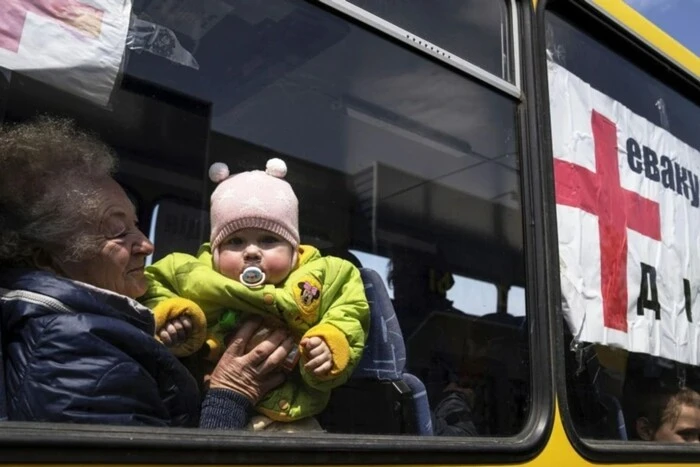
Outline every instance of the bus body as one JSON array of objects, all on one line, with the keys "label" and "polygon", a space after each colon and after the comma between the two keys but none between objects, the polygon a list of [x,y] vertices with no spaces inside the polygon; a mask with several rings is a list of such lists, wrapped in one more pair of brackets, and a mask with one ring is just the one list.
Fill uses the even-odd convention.
[{"label": "bus body", "polygon": [[[356,378],[337,390],[319,420],[327,431],[285,434],[199,431],[175,428],[117,427],[3,421],[0,430],[0,462],[95,464],[398,465],[665,465],[700,462],[697,446],[637,441],[628,396],[633,375],[700,389],[698,366],[694,323],[700,322],[700,246],[692,227],[698,220],[700,135],[700,60],[620,0],[434,0],[430,2],[375,0],[95,0],[82,24],[29,8],[40,0],[20,0],[26,19],[23,30],[0,29],[0,121],[8,125],[46,114],[68,117],[108,142],[120,157],[117,179],[134,202],[142,228],[156,246],[149,263],[176,251],[194,254],[209,237],[209,165],[225,161],[232,173],[262,168],[270,157],[282,157],[299,201],[301,241],[378,273],[372,286],[382,291],[371,312],[399,320],[399,335],[370,335],[367,346],[392,348],[392,377]],[[100,80],[86,63],[56,68],[6,57],[23,54],[26,37],[43,33],[68,41],[102,40],[111,22],[124,25],[117,55],[103,56]],[[66,63],[81,50],[65,44]],[[621,247],[608,247],[610,235],[618,235]]]}]

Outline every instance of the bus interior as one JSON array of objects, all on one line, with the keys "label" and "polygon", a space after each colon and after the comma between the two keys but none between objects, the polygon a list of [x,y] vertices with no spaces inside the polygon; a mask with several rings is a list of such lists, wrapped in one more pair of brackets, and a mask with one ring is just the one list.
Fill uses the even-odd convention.
[{"label": "bus interior", "polygon": [[[288,178],[300,202],[300,229],[302,241],[330,254],[357,260],[354,250],[384,261],[360,266],[376,268],[388,285],[407,351],[406,369],[424,383],[431,408],[438,404],[451,382],[468,387],[473,395],[473,417],[479,436],[510,436],[519,433],[527,419],[531,384],[524,298],[509,301],[509,290],[525,286],[519,159],[522,155],[515,99],[381,37],[363,25],[302,1],[256,2],[230,9],[196,33],[179,33],[176,17],[168,17],[154,2],[135,1],[135,15],[168,26],[183,48],[193,52],[198,70],[153,53],[130,51],[108,108],[101,108],[15,72],[0,87],[0,117],[5,122],[23,122],[43,114],[66,116],[98,135],[116,150],[120,161],[117,178],[135,203],[142,229],[156,245],[152,262],[174,251],[193,253],[209,236],[208,204],[213,185],[206,175],[212,162],[226,162],[232,173],[263,168],[267,159],[280,156],[288,165]],[[503,47],[499,32],[492,37],[484,25],[484,51],[465,51],[491,58],[495,47],[499,59],[490,66],[501,72]],[[490,2],[471,2],[485,9],[481,16],[500,25],[509,13],[503,4]],[[448,299],[448,292],[462,287],[466,296],[490,295],[486,305]],[[367,409],[362,416],[371,419],[375,415]]]}]

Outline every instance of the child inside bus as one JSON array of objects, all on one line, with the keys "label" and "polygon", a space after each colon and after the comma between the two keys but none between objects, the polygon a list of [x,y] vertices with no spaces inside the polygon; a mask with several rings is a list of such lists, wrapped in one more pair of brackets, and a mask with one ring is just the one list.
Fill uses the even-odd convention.
[{"label": "child inside bus", "polygon": [[689,387],[661,388],[652,389],[639,387],[641,393],[637,394],[636,413],[634,419],[634,431],[638,439],[649,441],[685,443],[700,443],[700,394]]},{"label": "child inside bus", "polygon": [[321,412],[327,406],[331,389],[345,383],[361,357],[369,324],[369,308],[359,270],[349,262],[332,256],[322,257],[316,248],[299,244],[298,217],[298,201],[290,185],[284,180],[286,165],[281,159],[270,159],[265,171],[249,171],[229,176],[228,166],[221,163],[214,163],[209,171],[211,179],[219,184],[211,196],[211,222],[210,243],[202,245],[197,257],[181,253],[172,253],[148,268],[149,291],[140,299],[154,311],[158,338],[178,356],[189,356],[204,346],[209,360],[216,361],[225,347],[223,339],[246,314],[260,315],[265,319],[268,330],[285,326],[299,343],[298,350],[290,353],[287,363],[289,374],[286,383],[268,394],[256,407],[263,417],[257,417],[255,429],[273,429],[272,422],[291,422],[309,418]]}]

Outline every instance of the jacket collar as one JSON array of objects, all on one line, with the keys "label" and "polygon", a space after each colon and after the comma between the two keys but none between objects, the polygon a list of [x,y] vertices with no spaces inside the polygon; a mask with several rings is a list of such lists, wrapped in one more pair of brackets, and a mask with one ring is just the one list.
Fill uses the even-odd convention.
[{"label": "jacket collar", "polygon": [[315,260],[321,257],[321,255],[318,249],[310,245],[299,245],[298,250],[299,258],[297,268],[305,264]]},{"label": "jacket collar", "polygon": [[0,270],[0,287],[12,291],[25,291],[50,297],[72,311],[79,313],[88,313],[112,317],[128,322],[150,334],[154,333],[155,326],[153,316],[149,309],[128,297],[81,282],[60,277],[48,272],[30,269],[11,268]]}]

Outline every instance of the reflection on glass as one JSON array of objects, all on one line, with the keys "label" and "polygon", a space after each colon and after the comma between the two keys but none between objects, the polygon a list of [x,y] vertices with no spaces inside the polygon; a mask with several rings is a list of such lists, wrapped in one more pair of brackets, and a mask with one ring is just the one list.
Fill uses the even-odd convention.
[{"label": "reflection on glass", "polygon": [[390,298],[394,299],[393,289],[390,284],[388,275],[390,263],[389,258],[356,250],[350,250],[350,253],[354,255],[363,267],[372,269],[379,274],[386,288]]},{"label": "reflection on glass", "polygon": [[507,301],[507,310],[508,314],[515,316],[525,316],[526,306],[525,299],[526,301],[525,293],[525,289],[521,287],[511,286],[508,292]]},{"label": "reflection on glass", "polygon": [[454,285],[447,291],[447,298],[453,301],[453,307],[471,315],[480,316],[495,312],[497,308],[497,290],[495,285],[487,282],[476,280],[461,276],[455,274],[454,279]]},{"label": "reflection on glass", "polygon": [[350,2],[412,33],[463,59],[471,62],[497,76],[510,81],[509,75],[508,32],[508,8],[504,0],[438,0],[426,1],[404,0],[350,0]]},{"label": "reflection on glass", "polygon": [[[700,111],[700,106],[692,102],[639,66],[625,59],[597,40],[577,30],[560,17],[548,12],[546,29],[547,49],[549,58],[573,73],[602,93],[612,97],[634,112],[658,126],[667,130],[679,139],[696,148],[700,148],[700,134],[697,130],[697,116]],[[599,70],[608,70],[601,74]]]},{"label": "reflection on glass", "polygon": [[[134,15],[173,31],[182,47],[196,58],[199,69],[183,66],[157,55],[130,53],[122,88],[115,93],[112,111],[96,110],[41,86],[18,85],[10,104],[13,121],[26,119],[34,112],[64,113],[98,132],[119,149],[120,176],[139,198],[155,244],[154,260],[172,251],[194,252],[208,238],[207,213],[212,186],[204,174],[212,161],[226,162],[232,172],[262,168],[273,154],[286,160],[287,177],[299,200],[301,241],[379,272],[386,297],[372,314],[395,324],[383,335],[381,323],[365,351],[391,348],[396,381],[404,379],[403,369],[423,382],[431,409],[438,409],[447,393],[467,394],[473,431],[440,430],[443,436],[508,436],[518,434],[527,416],[529,395],[527,336],[519,322],[503,322],[493,315],[502,306],[496,292],[513,283],[524,284],[523,244],[515,102],[459,74],[311,2],[280,0],[272,2],[205,2],[187,15],[156,0],[135,1]],[[401,410],[402,396],[376,381],[350,381],[333,391],[332,403],[320,419],[330,432],[416,434],[424,420]],[[501,5],[477,13],[468,1],[450,26],[456,35],[444,37],[472,51],[489,49],[500,70],[501,36],[489,31],[474,35],[469,29],[490,17],[497,30],[502,23]],[[435,9],[447,18],[448,3]]]},{"label": "reflection on glass", "polygon": [[[518,323],[494,322],[487,316],[497,311],[496,284],[523,283],[522,240],[514,102],[370,31],[304,2],[281,1],[244,4],[220,18],[215,26],[196,41],[195,57],[201,70],[167,67],[157,56],[131,56],[129,72],[212,102],[213,120],[208,159],[226,161],[234,172],[262,165],[269,149],[287,159],[289,179],[299,196],[301,239],[342,256],[347,248],[362,265],[379,271],[388,289],[409,352],[408,369],[429,379],[427,387],[431,400],[439,397],[465,363],[481,357],[489,361],[487,375],[500,365],[516,368],[526,359],[526,337]],[[501,2],[431,2],[431,15],[420,15],[422,6],[409,6],[391,20],[448,48],[456,49],[485,68],[501,76],[501,30],[506,9]],[[529,394],[527,373],[506,371],[500,384],[479,373],[466,383],[479,393],[474,411],[484,418],[475,422],[477,435],[513,435],[521,428]],[[493,394],[494,384],[506,392],[518,388],[508,412],[483,395]],[[365,7],[389,16],[389,3],[363,3]],[[180,39],[185,48],[195,45],[184,34]]]}]

